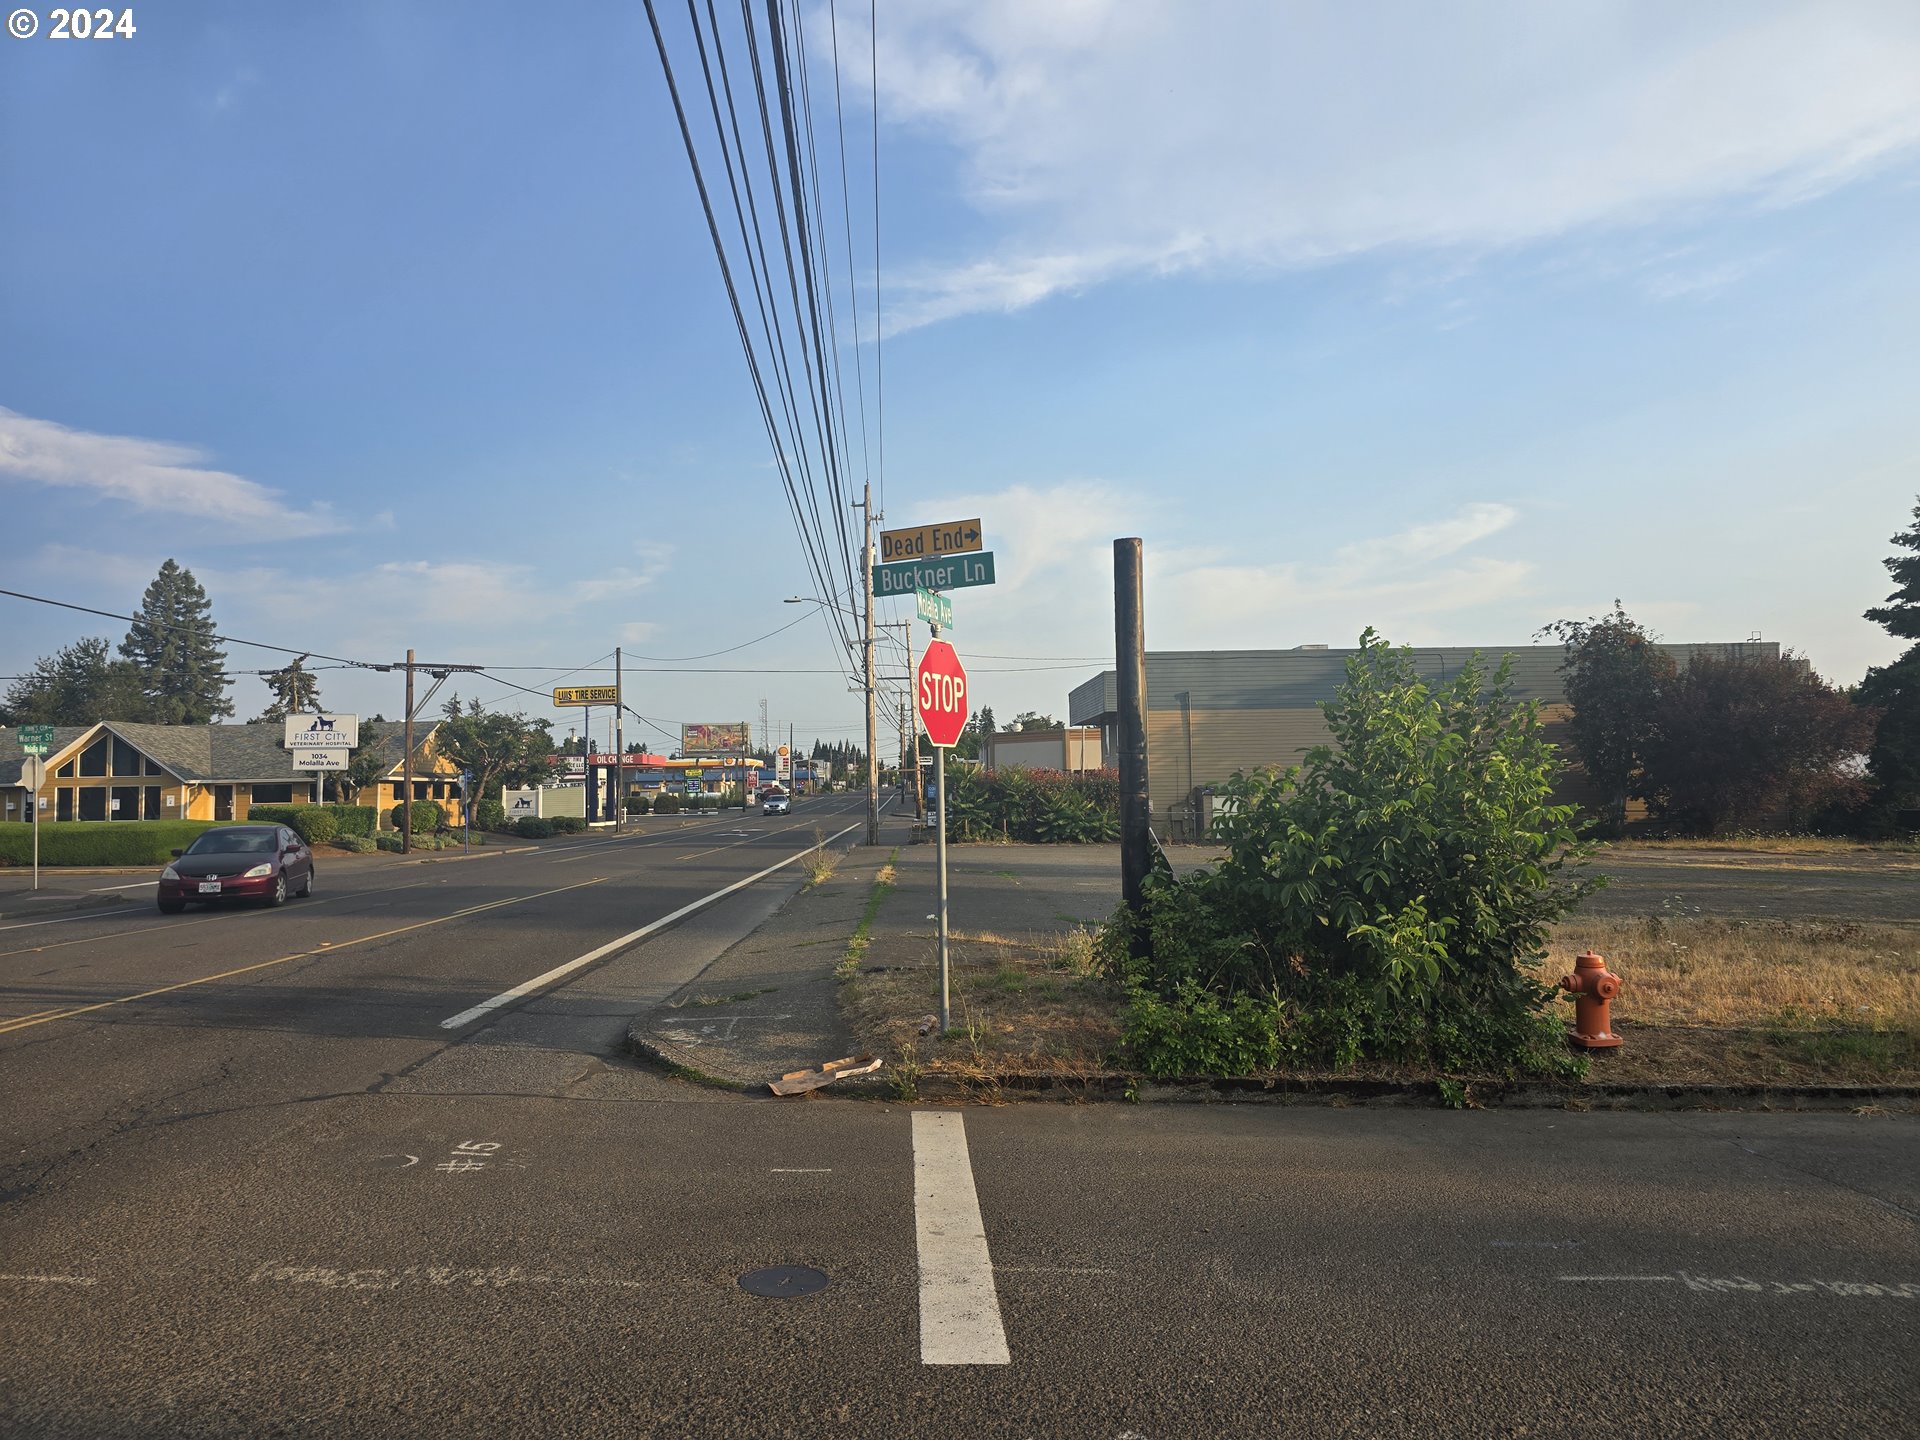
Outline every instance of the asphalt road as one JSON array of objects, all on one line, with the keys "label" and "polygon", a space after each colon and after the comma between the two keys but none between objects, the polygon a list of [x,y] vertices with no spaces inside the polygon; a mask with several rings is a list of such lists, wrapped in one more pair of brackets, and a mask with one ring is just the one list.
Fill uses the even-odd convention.
[{"label": "asphalt road", "polygon": [[[752,1101],[648,1074],[619,1057],[624,1019],[754,927],[799,881],[793,865],[475,1019],[447,1021],[747,877],[859,819],[859,804],[803,805],[789,822],[737,816],[485,859],[323,872],[318,896],[272,912],[94,917],[0,933],[0,1432],[8,1435],[631,1436],[1912,1435],[1920,1409],[1920,1123],[1888,1116],[1648,1115],[1205,1106],[1019,1106],[951,1112],[838,1100]],[[738,1277],[782,1263],[823,1271],[826,1288],[795,1299],[749,1295]]]}]

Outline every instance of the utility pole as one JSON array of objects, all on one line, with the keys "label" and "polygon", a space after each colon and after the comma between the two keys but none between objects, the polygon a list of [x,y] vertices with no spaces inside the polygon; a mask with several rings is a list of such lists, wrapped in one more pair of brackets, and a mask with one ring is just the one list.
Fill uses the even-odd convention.
[{"label": "utility pole", "polygon": [[415,667],[415,650],[409,647],[406,663],[403,775],[402,828],[403,853],[410,853],[411,847],[413,784]]},{"label": "utility pole", "polygon": [[875,640],[873,572],[874,552],[871,484],[863,487],[863,537],[862,570],[864,601],[864,630],[863,649],[866,710],[865,720],[867,784],[867,845],[879,845],[879,773],[877,755],[877,721],[875,679]]},{"label": "utility pole", "polygon": [[626,806],[626,788],[624,782],[624,701],[622,685],[622,647],[615,646],[616,674],[615,730],[614,739],[616,763],[614,769],[615,804],[614,825],[616,835],[621,834]]},{"label": "utility pole", "polygon": [[1142,567],[1142,542],[1138,537],[1114,540],[1117,705],[1119,712],[1119,787],[1123,904],[1130,913],[1133,951],[1138,956],[1146,942],[1142,911],[1145,880],[1152,864],[1147,756]]}]

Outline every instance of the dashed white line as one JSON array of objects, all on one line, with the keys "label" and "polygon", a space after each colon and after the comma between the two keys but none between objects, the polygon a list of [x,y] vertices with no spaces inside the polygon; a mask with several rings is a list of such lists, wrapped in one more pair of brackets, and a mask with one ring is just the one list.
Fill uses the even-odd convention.
[{"label": "dashed white line", "polygon": [[1003,1365],[1011,1363],[961,1115],[919,1111],[912,1114],[916,1238],[920,1276],[920,1326],[922,1363],[930,1365]]},{"label": "dashed white line", "polygon": [[0,1275],[0,1282],[28,1283],[90,1287],[99,1283],[92,1277],[60,1275],[7,1273]]},{"label": "dashed white line", "polygon": [[[665,916],[626,934],[440,1022],[441,1028],[456,1029],[482,1018],[497,1009],[535,992],[587,965],[628,946],[775,872],[799,861],[812,851],[810,847],[747,877],[713,892]],[[829,837],[822,843],[829,844],[861,827],[852,825]]]}]

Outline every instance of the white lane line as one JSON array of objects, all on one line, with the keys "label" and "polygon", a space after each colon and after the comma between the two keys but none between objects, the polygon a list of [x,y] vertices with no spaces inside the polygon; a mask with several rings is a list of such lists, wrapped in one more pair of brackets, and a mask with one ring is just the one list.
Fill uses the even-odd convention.
[{"label": "white lane line", "polygon": [[1678,1277],[1668,1274],[1657,1274],[1653,1275],[1563,1275],[1556,1278],[1563,1282],[1610,1282],[1633,1281],[1668,1282],[1675,1281]]},{"label": "white lane line", "polygon": [[0,1282],[12,1282],[90,1287],[98,1283],[95,1278],[79,1276],[9,1273],[0,1275]]},{"label": "white lane line", "polygon": [[[441,1028],[456,1029],[483,1017],[502,1006],[522,998],[587,965],[638,941],[759,880],[801,860],[811,852],[812,847],[705,896],[667,915],[440,1022]],[[860,827],[854,824],[827,838],[827,845]]]},{"label": "white lane line", "polygon": [[0,925],[0,932],[90,919],[117,918],[151,918],[149,911],[134,907],[124,908],[103,907],[86,913],[36,921]]},{"label": "white lane line", "polygon": [[821,1174],[832,1173],[830,1168],[783,1168],[775,1167],[770,1171],[776,1174]]},{"label": "white lane line", "polygon": [[1010,1358],[1000,1312],[991,1261],[973,1179],[962,1115],[917,1111],[912,1114],[916,1238],[920,1273],[920,1328],[923,1365],[1010,1364]]}]

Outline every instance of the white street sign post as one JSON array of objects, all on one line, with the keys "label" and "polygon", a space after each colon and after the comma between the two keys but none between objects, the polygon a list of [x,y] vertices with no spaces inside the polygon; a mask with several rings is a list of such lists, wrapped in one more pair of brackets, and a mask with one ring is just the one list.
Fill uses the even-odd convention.
[{"label": "white street sign post", "polygon": [[44,759],[36,755],[29,755],[22,760],[21,783],[26,789],[27,803],[32,812],[32,871],[31,890],[38,891],[39,849],[39,809],[38,792],[45,780],[46,764]]},{"label": "white street sign post", "polygon": [[936,829],[938,884],[938,947],[941,981],[941,1032],[950,1028],[950,988],[947,853],[947,829],[945,821],[945,750],[956,744],[967,717],[966,674],[953,646],[938,638],[933,638],[916,667],[916,698],[918,714],[935,749]]}]

